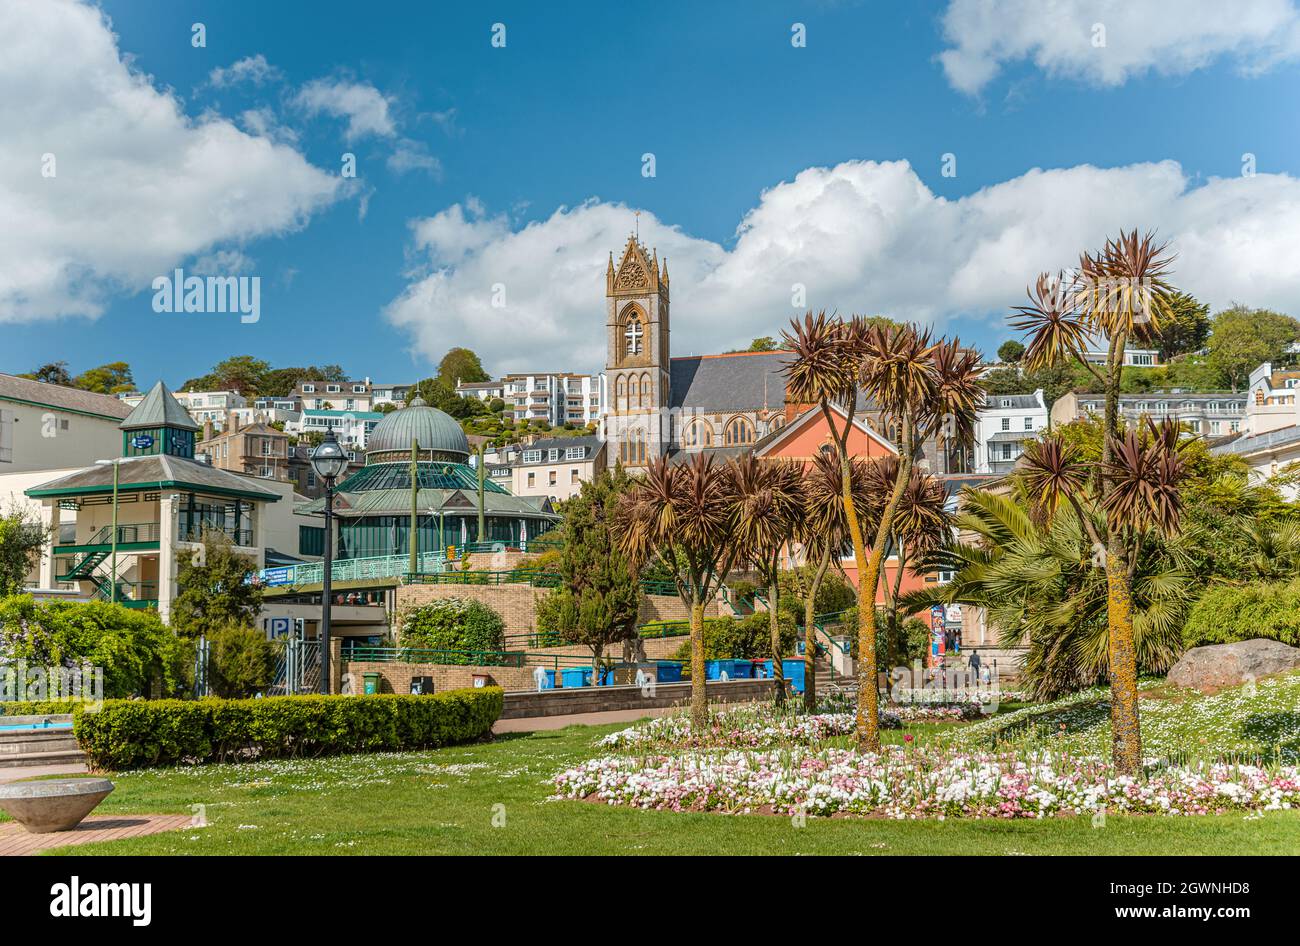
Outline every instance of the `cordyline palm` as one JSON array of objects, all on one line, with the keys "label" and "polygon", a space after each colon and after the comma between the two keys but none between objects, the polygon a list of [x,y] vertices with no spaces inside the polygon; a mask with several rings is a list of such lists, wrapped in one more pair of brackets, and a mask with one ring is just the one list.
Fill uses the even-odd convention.
[{"label": "cordyline palm", "polygon": [[691,672],[691,719],[696,731],[702,731],[708,717],[703,644],[704,609],[735,562],[740,547],[736,540],[736,491],[733,467],[715,465],[712,458],[698,453],[689,464],[671,466],[665,457],[653,460],[644,478],[636,482],[621,501],[614,525],[620,548],[637,570],[655,554],[673,572],[679,593],[690,614]]},{"label": "cordyline palm", "polygon": [[790,462],[763,462],[751,454],[733,462],[735,538],[741,554],[755,570],[768,590],[768,606],[776,701],[781,706],[787,697],[780,647],[778,583],[782,550],[795,538],[803,512],[800,467]]},{"label": "cordyline palm", "polygon": [[[1137,671],[1133,635],[1131,577],[1135,567],[1132,533],[1142,524],[1128,517],[1157,520],[1170,514],[1171,508],[1146,507],[1158,497],[1133,493],[1120,483],[1126,476],[1132,480],[1134,455],[1117,459],[1115,451],[1127,449],[1120,434],[1119,401],[1126,343],[1131,339],[1149,340],[1160,335],[1161,326],[1170,315],[1170,300],[1174,292],[1167,280],[1172,258],[1150,232],[1140,236],[1136,229],[1109,240],[1099,252],[1082,254],[1077,272],[1068,279],[1041,274],[1029,292],[1030,304],[1018,307],[1011,324],[1029,334],[1025,366],[1031,370],[1072,360],[1082,365],[1102,387],[1104,394],[1102,463],[1085,473],[1091,478],[1093,495],[1108,511],[1101,535],[1094,537],[1108,578],[1108,618],[1115,764],[1121,772],[1134,773],[1142,760],[1136,683]],[[1108,343],[1105,363],[1096,366],[1084,355],[1087,339],[1104,335]],[[1123,499],[1111,499],[1116,490],[1128,493]]]},{"label": "cordyline palm", "polygon": [[[802,487],[803,511],[797,538],[804,548],[807,563],[811,566],[811,574],[804,589],[805,677],[804,704],[808,712],[814,712],[817,704],[815,671],[816,639],[816,597],[831,564],[838,566],[840,554],[852,543],[843,499],[840,459],[834,447],[819,453],[804,473]],[[872,508],[866,485],[866,462],[861,460],[850,459],[850,488],[854,507],[860,514]]]},{"label": "cordyline palm", "polygon": [[[795,356],[787,367],[787,397],[793,401],[815,404],[821,408],[839,450],[841,486],[857,568],[859,600],[857,742],[862,751],[879,750],[879,696],[877,687],[875,595],[898,509],[923,442],[941,433],[958,443],[969,439],[978,403],[978,355],[962,350],[957,340],[932,342],[929,333],[913,325],[871,324],[858,317],[846,322],[808,313],[802,322],[795,320],[785,338]],[[868,551],[852,494],[847,444],[859,392],[875,403],[887,421],[895,422],[901,433],[895,477],[886,494],[875,498],[880,507],[872,544]],[[842,423],[836,421],[834,405],[846,412]]]}]

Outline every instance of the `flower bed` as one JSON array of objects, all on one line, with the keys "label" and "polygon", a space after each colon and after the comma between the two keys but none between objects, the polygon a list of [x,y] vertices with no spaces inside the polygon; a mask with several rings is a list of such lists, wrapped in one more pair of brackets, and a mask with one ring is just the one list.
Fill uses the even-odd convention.
[{"label": "flower bed", "polygon": [[951,689],[926,687],[920,688],[891,687],[888,692],[891,703],[897,704],[982,705],[995,707],[1000,703],[1027,702],[1030,698],[1026,692],[1019,690],[987,689]]},{"label": "flower bed", "polygon": [[[824,712],[808,715],[793,709],[781,711],[769,705],[722,710],[711,715],[707,732],[702,735],[692,734],[689,715],[664,716],[608,735],[597,742],[597,747],[609,749],[661,750],[713,748],[734,749],[752,749],[816,745],[834,737],[851,735],[855,728],[855,714],[848,712]],[[901,729],[902,721],[891,712],[882,712],[880,723],[884,729]]]},{"label": "flower bed", "polygon": [[1107,762],[1095,757],[1054,757],[1044,752],[1030,757],[888,747],[879,754],[863,754],[841,749],[766,751],[688,751],[669,756],[610,755],[592,760],[555,776],[556,798],[595,800],[645,809],[695,811],[881,815],[893,818],[1037,818],[1102,811],[1172,815],[1274,810],[1300,806],[1300,769],[1294,766],[1269,769],[1247,765],[1151,766],[1138,779],[1116,776]]}]

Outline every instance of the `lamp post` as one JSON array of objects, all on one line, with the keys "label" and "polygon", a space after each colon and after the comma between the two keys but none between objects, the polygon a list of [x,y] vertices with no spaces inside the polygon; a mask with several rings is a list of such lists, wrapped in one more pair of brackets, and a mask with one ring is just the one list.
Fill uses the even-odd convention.
[{"label": "lamp post", "polygon": [[110,575],[110,602],[117,603],[117,585],[116,578],[117,568],[119,485],[120,459],[112,460],[99,460],[95,461],[97,465],[112,465],[113,472],[111,542]]},{"label": "lamp post", "polygon": [[320,689],[322,694],[328,695],[330,691],[330,637],[332,557],[332,509],[334,482],[347,466],[347,455],[338,442],[333,428],[327,430],[324,439],[311,453],[310,461],[316,474],[325,484],[325,490],[322,595],[322,616],[319,633],[320,653]]}]

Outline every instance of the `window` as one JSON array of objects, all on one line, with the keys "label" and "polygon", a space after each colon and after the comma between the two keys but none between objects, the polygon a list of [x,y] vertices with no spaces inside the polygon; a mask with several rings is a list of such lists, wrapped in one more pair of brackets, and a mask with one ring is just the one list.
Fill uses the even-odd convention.
[{"label": "window", "polygon": [[352,389],[353,393],[365,393],[365,388],[364,384],[353,384]]},{"label": "window", "polygon": [[711,425],[703,419],[696,419],[687,426],[682,438],[682,445],[688,447],[695,447],[704,448],[713,446],[713,433]]},{"label": "window", "polygon": [[558,477],[557,476],[557,471],[551,470],[548,477],[548,485],[553,486],[557,484]]},{"label": "window", "polygon": [[633,356],[641,354],[643,347],[644,330],[638,316],[632,315],[628,320],[624,333],[626,355]]},{"label": "window", "polygon": [[724,430],[723,440],[725,446],[742,445],[753,443],[755,438],[755,431],[752,423],[746,417],[737,417],[730,420]]},{"label": "window", "polygon": [[548,451],[548,460],[553,462],[559,459],[560,450],[557,448],[550,448]]},{"label": "window", "polygon": [[272,456],[272,441],[268,438],[262,438],[261,443],[261,452],[263,456]]},{"label": "window", "polygon": [[565,458],[567,460],[582,460],[585,456],[585,447],[570,447],[566,449]]},{"label": "window", "polygon": [[577,468],[573,468],[571,471],[570,483],[577,485],[580,481],[580,473]]},{"label": "window", "polygon": [[641,407],[652,407],[652,386],[649,374],[643,374],[641,378]]},{"label": "window", "polygon": [[527,484],[529,488],[533,488],[536,484],[536,476],[535,472],[530,471],[527,475]]},{"label": "window", "polygon": [[1012,459],[1012,444],[1008,443],[1002,443],[1002,460],[1008,460]]},{"label": "window", "polygon": [[542,452],[539,450],[526,450],[523,454],[523,462],[528,463],[532,463],[541,462],[542,458]]},{"label": "window", "polygon": [[627,397],[627,388],[625,376],[619,375],[616,381],[616,392],[615,409],[625,409],[627,405],[626,401]]},{"label": "window", "polygon": [[1033,431],[1033,417],[1025,417],[1024,422],[1024,429],[1027,431]]},{"label": "window", "polygon": [[1010,431],[1010,418],[1001,418],[1001,427],[1002,431]]},{"label": "window", "polygon": [[314,384],[304,384],[302,387],[302,391],[305,393],[315,393],[315,388]]},{"label": "window", "polygon": [[620,444],[620,459],[625,465],[634,466],[643,466],[646,461],[646,436],[644,431],[638,430],[629,431]]},{"label": "window", "polygon": [[329,393],[340,393],[342,389],[340,385],[335,384],[327,385],[326,392]]}]

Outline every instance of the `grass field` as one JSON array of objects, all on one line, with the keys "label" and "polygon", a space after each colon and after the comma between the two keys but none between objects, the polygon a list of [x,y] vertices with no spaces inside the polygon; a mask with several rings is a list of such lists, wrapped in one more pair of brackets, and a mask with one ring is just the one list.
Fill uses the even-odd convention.
[{"label": "grass field", "polygon": [[[597,754],[593,740],[622,726],[611,725],[507,736],[492,742],[433,751],[150,771],[114,775],[117,789],[97,813],[181,813],[201,804],[209,827],[53,852],[76,854],[806,854],[1300,854],[1300,811],[1272,812],[1260,817],[1109,817],[1095,828],[1090,817],[1021,821],[889,821],[881,819],[809,819],[799,828],[787,817],[686,814],[621,809],[577,801],[547,801],[550,777],[560,768]],[[939,727],[911,727],[918,739],[933,737]]]}]

